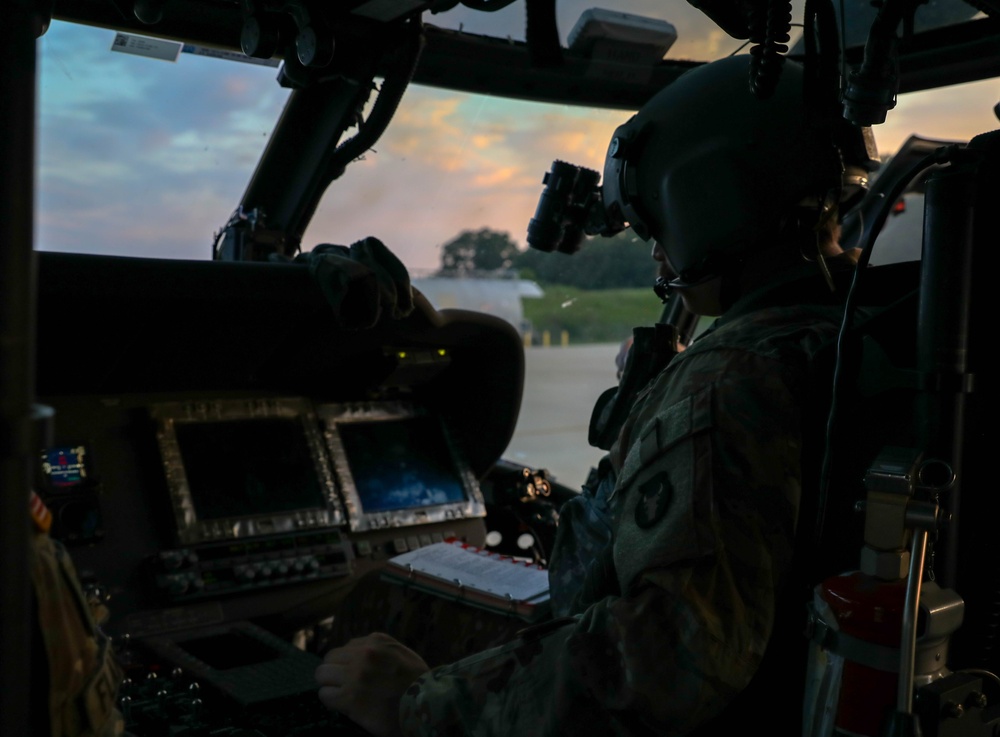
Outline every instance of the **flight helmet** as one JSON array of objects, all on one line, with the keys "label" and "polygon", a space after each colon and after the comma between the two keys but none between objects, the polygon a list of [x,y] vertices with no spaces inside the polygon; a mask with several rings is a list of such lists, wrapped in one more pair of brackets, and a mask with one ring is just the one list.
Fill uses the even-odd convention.
[{"label": "flight helmet", "polygon": [[774,243],[790,219],[817,222],[839,204],[841,214],[863,194],[870,170],[878,164],[870,131],[818,114],[804,103],[804,67],[787,58],[774,95],[759,100],[747,86],[749,55],[730,57],[689,70],[652,98],[639,112],[615,131],[605,159],[601,196],[609,221],[627,224],[643,239],[655,239],[663,248],[678,277],[671,287],[692,286],[738,268],[746,258]]}]

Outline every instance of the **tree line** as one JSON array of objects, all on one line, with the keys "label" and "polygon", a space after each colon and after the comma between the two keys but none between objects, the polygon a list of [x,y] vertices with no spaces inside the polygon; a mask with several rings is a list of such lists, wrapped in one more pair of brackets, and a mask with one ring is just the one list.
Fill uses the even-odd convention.
[{"label": "tree line", "polygon": [[588,290],[642,287],[652,284],[656,276],[656,265],[650,257],[651,246],[628,230],[611,237],[589,237],[577,253],[570,255],[557,252],[549,253],[530,248],[521,250],[508,232],[484,228],[477,230],[465,230],[441,247],[440,276],[463,277],[486,274],[513,273],[521,278],[534,280],[544,284],[560,284]]}]

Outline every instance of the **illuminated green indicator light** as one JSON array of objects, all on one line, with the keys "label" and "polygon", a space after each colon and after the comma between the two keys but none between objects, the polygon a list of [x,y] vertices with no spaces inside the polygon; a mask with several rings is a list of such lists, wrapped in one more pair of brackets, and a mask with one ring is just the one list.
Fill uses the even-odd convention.
[{"label": "illuminated green indicator light", "polygon": [[405,359],[407,355],[406,351],[401,351],[397,353],[399,359]]},{"label": "illuminated green indicator light", "polygon": [[446,354],[446,350],[444,349],[438,349],[438,355],[443,356],[447,355]]}]

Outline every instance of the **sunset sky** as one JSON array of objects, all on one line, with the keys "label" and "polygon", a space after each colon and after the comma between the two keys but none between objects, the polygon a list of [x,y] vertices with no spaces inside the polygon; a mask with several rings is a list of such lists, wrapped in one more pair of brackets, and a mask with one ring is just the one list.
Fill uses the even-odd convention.
[{"label": "sunset sky", "polygon": [[[113,31],[55,23],[39,42],[40,102],[37,245],[40,249],[175,258],[209,258],[213,233],[224,224],[239,199],[289,92],[275,84],[276,68],[181,54],[175,63],[111,52]],[[630,112],[560,107],[411,87],[386,134],[363,160],[353,164],[327,194],[303,240],[306,249],[323,242],[348,243],[368,235],[378,236],[413,269],[428,270],[438,266],[440,246],[464,229],[491,228],[508,232],[521,244],[541,188],[541,177],[556,157],[599,170],[611,132]],[[875,133],[882,153],[892,153],[910,134],[961,140],[998,126],[991,108],[1000,100],[1000,81],[987,81],[905,96]],[[668,14],[679,34],[669,58],[718,58],[734,51],[741,45],[710,24],[699,12],[680,2]],[[460,9],[425,22],[523,38],[523,4],[517,3],[502,12],[487,14]],[[565,37],[586,3],[560,2],[560,26]],[[663,0],[638,0],[629,7],[635,12],[665,15]]]}]

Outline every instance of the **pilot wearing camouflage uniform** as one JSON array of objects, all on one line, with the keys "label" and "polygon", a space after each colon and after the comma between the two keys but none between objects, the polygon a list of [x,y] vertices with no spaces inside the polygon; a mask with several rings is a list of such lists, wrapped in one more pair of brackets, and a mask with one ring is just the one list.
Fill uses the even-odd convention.
[{"label": "pilot wearing camouflage uniform", "polygon": [[[728,734],[741,717],[739,698],[759,672],[769,645],[777,640],[781,590],[790,575],[804,478],[803,459],[812,358],[837,336],[846,284],[857,258],[836,245],[838,211],[852,188],[864,186],[864,171],[848,166],[828,130],[813,126],[803,102],[803,68],[787,60],[774,95],[760,101],[748,90],[747,57],[732,57],[686,72],[615,132],[601,186],[605,208],[618,208],[638,234],[652,240],[661,275],[695,314],[722,316],[684,351],[663,350],[664,330],[638,330],[625,372],[647,370],[652,379],[629,402],[630,409],[603,464],[600,481],[564,507],[549,576],[558,618],[529,628],[505,645],[429,670],[420,657],[386,635],[371,635],[330,652],[317,672],[321,699],[378,735],[557,735]],[[802,681],[804,661],[787,677]],[[650,363],[646,348],[665,358]]]}]

